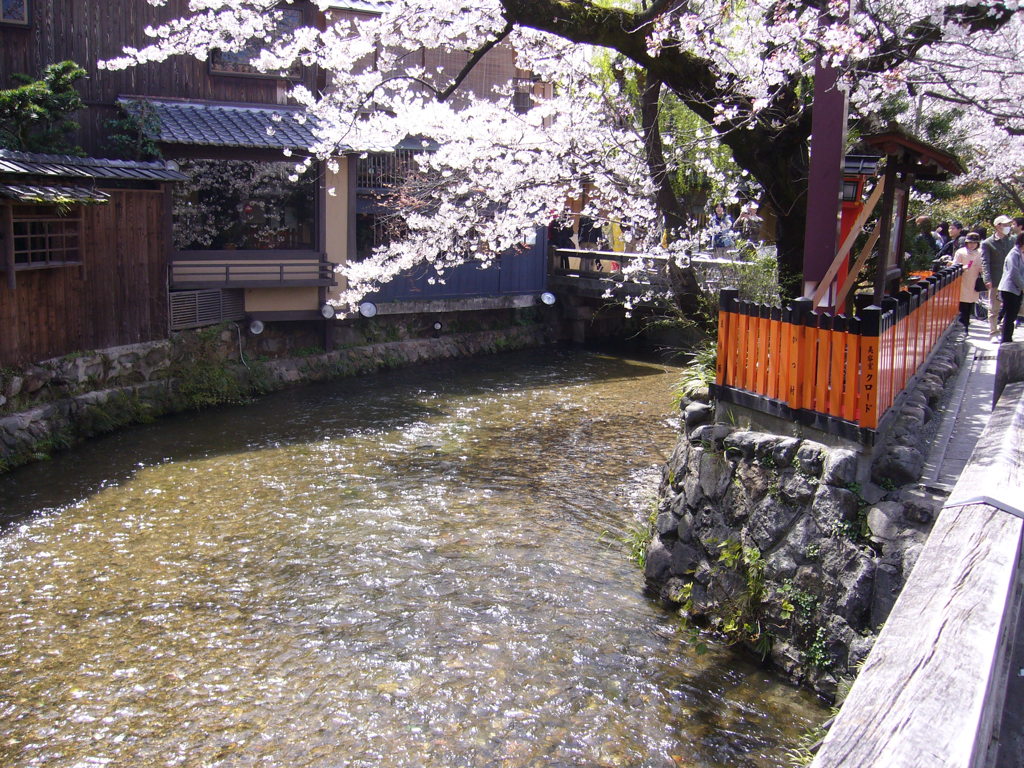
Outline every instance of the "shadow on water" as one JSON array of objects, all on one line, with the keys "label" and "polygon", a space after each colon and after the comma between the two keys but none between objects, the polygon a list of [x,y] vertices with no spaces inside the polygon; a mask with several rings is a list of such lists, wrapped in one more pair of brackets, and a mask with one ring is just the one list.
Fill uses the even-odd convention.
[{"label": "shadow on water", "polygon": [[560,384],[568,385],[626,380],[662,374],[665,367],[562,347],[516,352],[430,364],[383,373],[310,385],[263,396],[246,405],[214,408],[197,413],[172,414],[148,425],[139,425],[98,437],[45,461],[20,467],[0,477],[0,531],[34,512],[63,507],[104,487],[124,482],[141,468],[171,461],[184,461],[370,432],[391,433],[433,416],[444,416],[442,401],[490,391],[509,394]]}]

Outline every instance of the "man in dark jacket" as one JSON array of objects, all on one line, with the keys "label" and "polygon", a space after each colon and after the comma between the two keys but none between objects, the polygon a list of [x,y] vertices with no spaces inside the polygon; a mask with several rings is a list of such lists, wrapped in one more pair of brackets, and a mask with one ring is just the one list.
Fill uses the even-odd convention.
[{"label": "man in dark jacket", "polygon": [[967,234],[964,230],[963,224],[958,221],[954,221],[949,224],[949,239],[940,250],[937,257],[948,262],[951,261],[957,250],[963,247]]},{"label": "man in dark jacket", "polygon": [[1013,245],[1013,239],[1010,235],[1010,228],[1014,221],[1009,216],[1001,215],[994,219],[994,234],[983,241],[981,247],[981,256],[984,282],[988,288],[990,337],[996,338],[999,328],[999,322],[1002,306],[998,288],[1002,275],[1003,267],[1006,257]]}]

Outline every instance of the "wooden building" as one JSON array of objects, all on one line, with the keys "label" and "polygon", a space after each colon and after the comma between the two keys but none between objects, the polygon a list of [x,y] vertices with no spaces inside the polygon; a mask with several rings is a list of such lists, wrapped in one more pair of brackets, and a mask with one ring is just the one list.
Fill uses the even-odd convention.
[{"label": "wooden building", "polygon": [[[153,219],[153,232],[146,228],[146,248],[162,248],[161,254],[147,253],[148,276],[164,270],[165,295],[156,298],[145,320],[131,313],[124,322],[140,325],[127,336],[153,338],[174,330],[246,317],[266,321],[321,320],[323,305],[340,291],[335,268],[381,242],[378,223],[380,187],[391,183],[373,172],[402,158],[402,150],[362,159],[342,154],[331,167],[317,161],[295,181],[295,158],[314,141],[309,123],[294,119],[299,109],[288,101],[288,90],[299,84],[315,91],[331,87],[323,71],[301,65],[287,72],[262,73],[250,64],[257,48],[232,53],[214,52],[207,61],[180,56],[114,71],[98,69],[97,62],[120,56],[125,45],[140,48],[150,42],[143,30],[188,14],[188,0],[171,0],[159,7],[135,0],[88,3],[77,0],[27,0],[9,5],[0,20],[0,88],[10,87],[14,72],[38,77],[48,64],[73,59],[90,73],[78,86],[87,108],[77,116],[81,129],[78,139],[86,154],[94,158],[112,156],[111,120],[129,118],[155,143],[168,166],[179,172],[171,189],[150,190],[148,208],[120,221],[133,223],[126,231],[87,223],[146,197],[119,192],[106,203],[81,200],[83,264],[93,250],[112,253],[107,247],[85,242],[101,229],[113,240],[140,242],[135,222]],[[373,298],[393,305],[391,312],[418,311],[410,302],[426,298],[444,299],[525,296],[545,290],[543,244],[509,256],[487,271],[468,264],[454,281],[436,285],[426,274],[404,274]],[[380,11],[372,0],[338,0],[325,12],[308,0],[299,0],[282,7],[282,25],[319,27]],[[497,83],[523,82],[523,108],[535,83],[516,70],[513,51],[499,46],[489,53],[462,87],[485,94]],[[469,54],[420,51],[424,65],[433,70],[457,71]],[[78,333],[83,343],[107,343],[110,328]],[[59,344],[42,344],[47,354],[68,351]],[[19,326],[34,324],[17,309]],[[5,297],[4,311],[14,318],[10,297]],[[149,294],[153,277],[136,292]],[[166,217],[166,229],[157,233],[160,217]],[[77,322],[92,323],[88,312]]]},{"label": "wooden building", "polygon": [[183,177],[160,162],[130,162],[0,151],[0,365],[21,364],[83,350],[161,339],[167,336],[167,303],[166,274],[168,185]]}]

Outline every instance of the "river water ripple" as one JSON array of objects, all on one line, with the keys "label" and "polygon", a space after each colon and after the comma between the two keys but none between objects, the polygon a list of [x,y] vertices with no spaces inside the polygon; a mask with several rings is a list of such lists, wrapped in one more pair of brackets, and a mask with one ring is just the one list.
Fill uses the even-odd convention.
[{"label": "river water ripple", "polygon": [[0,478],[0,507],[8,524],[0,540],[0,764],[12,767],[278,766],[292,768],[351,766],[782,766],[785,750],[823,711],[814,699],[720,649],[697,656],[671,615],[642,594],[643,580],[617,538],[647,510],[659,466],[675,440],[668,395],[677,369],[586,353],[552,351],[505,355],[322,385],[269,396],[252,405],[172,418],[97,440],[73,452]]}]

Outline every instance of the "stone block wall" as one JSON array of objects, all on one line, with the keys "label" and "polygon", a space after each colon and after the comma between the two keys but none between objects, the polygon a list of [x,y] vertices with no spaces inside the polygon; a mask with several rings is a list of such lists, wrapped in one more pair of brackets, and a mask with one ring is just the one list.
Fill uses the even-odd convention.
[{"label": "stone block wall", "polygon": [[[427,362],[539,346],[552,340],[549,327],[538,323],[527,323],[428,337],[370,343],[366,337],[351,336],[351,346],[329,353],[296,346],[296,341],[274,333],[262,347],[264,353],[276,348],[284,355],[301,351],[298,356],[255,357],[251,347],[244,354],[245,332],[231,325],[175,334],[173,339],[70,355],[17,369],[0,369],[0,473],[30,461],[41,460],[84,439],[134,423],[150,421],[163,414],[224,403],[240,403],[258,394],[301,384]],[[306,340],[309,334],[299,334],[298,341]]]},{"label": "stone block wall", "polygon": [[840,678],[854,675],[914,566],[945,496],[917,484],[942,402],[963,358],[963,333],[953,334],[897,408],[888,433],[872,455],[790,436],[713,423],[714,408],[703,402],[684,402],[683,433],[662,474],[659,511],[646,557],[645,574],[649,591],[679,608],[682,617],[695,633],[712,630],[718,638],[752,648],[796,681],[832,696]]}]

